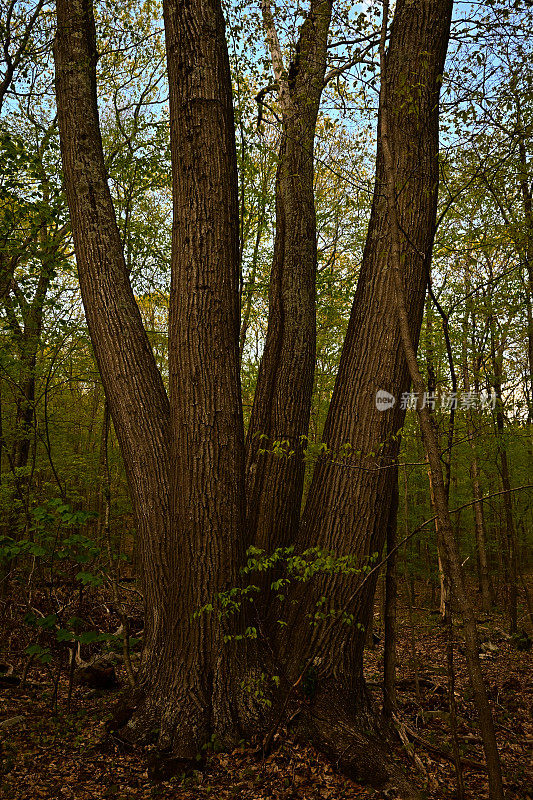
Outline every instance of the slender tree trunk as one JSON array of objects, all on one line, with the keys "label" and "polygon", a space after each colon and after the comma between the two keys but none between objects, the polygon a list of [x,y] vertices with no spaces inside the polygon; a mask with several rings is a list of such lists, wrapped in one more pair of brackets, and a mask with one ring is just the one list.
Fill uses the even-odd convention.
[{"label": "slender tree trunk", "polygon": [[452,603],[447,603],[447,616],[446,620],[447,630],[447,667],[448,689],[448,700],[453,759],[456,774],[457,790],[457,800],[465,800],[464,780],[461,760],[457,726],[457,705],[455,697],[455,676],[454,653],[454,640],[453,617]]},{"label": "slender tree trunk", "polygon": [[[288,70],[284,68],[274,20],[268,0],[263,0],[263,15],[267,40],[270,47],[282,116],[282,134],[276,180],[276,231],[269,294],[269,314],[268,327],[246,443],[247,528],[258,547],[271,551],[292,541],[299,522],[305,467],[303,456],[308,432],[315,361],[316,337],[315,285],[317,261],[316,222],[313,182],[314,169],[313,160],[315,130],[325,75],[328,34],[333,0],[311,0],[309,11],[301,27],[296,55]],[[273,448],[281,450],[281,454],[272,454]]]},{"label": "slender tree trunk", "polygon": [[509,617],[510,633],[517,633],[517,602],[518,598],[517,585],[517,541],[513,509],[513,500],[511,492],[511,484],[508,461],[503,407],[502,390],[503,376],[502,372],[503,362],[503,346],[496,347],[494,339],[494,330],[492,330],[491,338],[492,342],[493,378],[493,385],[496,396],[496,436],[498,453],[500,464],[501,484],[504,491],[503,500],[505,529],[503,534],[504,560],[506,579],[506,598]]},{"label": "slender tree trunk", "polygon": [[24,324],[24,329],[21,333],[20,350],[20,373],[19,382],[21,393],[17,401],[16,424],[17,438],[14,449],[13,462],[16,469],[26,467],[28,460],[33,433],[33,428],[35,409],[35,395],[37,360],[37,356],[41,341],[42,326],[44,310],[44,305],[52,276],[52,256],[43,254],[41,273],[34,297],[28,309]]},{"label": "slender tree trunk", "polygon": [[526,302],[528,325],[528,355],[529,377],[529,392],[531,400],[529,411],[530,420],[533,420],[533,196],[528,166],[527,140],[523,126],[520,100],[516,97],[517,107],[517,113],[520,172],[520,187],[525,223],[525,245],[522,249],[522,256],[525,267],[525,277]]},{"label": "slender tree trunk", "polygon": [[449,513],[448,500],[434,420],[427,405],[422,402],[426,387],[418,366],[415,347],[410,329],[405,280],[402,270],[404,259],[402,251],[402,230],[397,203],[399,186],[395,163],[397,156],[392,135],[392,111],[395,98],[390,96],[387,78],[390,63],[385,53],[389,0],[384,0],[382,33],[380,46],[382,85],[382,111],[380,136],[383,149],[385,173],[385,183],[392,248],[391,268],[393,273],[402,346],[405,354],[413,387],[419,397],[417,409],[422,437],[428,460],[432,490],[432,499],[445,551],[445,560],[464,621],[466,660],[480,724],[487,765],[489,784],[489,797],[493,800],[504,800],[502,774],[492,715],[479,659],[479,643],[474,612],[469,599],[462,569],[460,555]]},{"label": "slender tree trunk", "polygon": [[[480,500],[474,504],[474,526],[476,543],[479,583],[483,610],[487,612],[491,607],[491,594],[492,594],[486,544],[486,538],[483,509],[483,505]],[[466,410],[466,433],[471,454],[470,469],[473,497],[478,498],[482,496],[479,465],[475,442],[475,432],[472,411]],[[471,387],[467,345],[468,339],[468,327],[469,311],[467,306],[463,322],[463,386],[466,393],[471,392]],[[466,272],[465,295],[469,295],[470,285],[468,272]]]},{"label": "slender tree trunk", "polygon": [[[485,521],[482,501],[474,503],[474,520],[479,569],[479,585],[482,601],[482,607],[485,612],[490,611],[492,604],[492,589],[486,544]],[[469,437],[469,443],[472,450],[472,459],[470,467],[470,473],[472,485],[472,489],[474,497],[481,497],[482,493],[479,470],[479,464],[472,431],[470,426],[467,434]]]},{"label": "slender tree trunk", "polygon": [[[449,582],[447,576],[449,572],[445,566],[445,554],[441,536],[439,532],[438,521],[435,519],[435,532],[437,547],[437,556],[440,592],[439,609],[442,620],[445,619],[447,606],[449,601],[450,591]],[[434,360],[433,325],[431,299],[428,293],[426,308],[427,348],[426,359],[427,363],[428,381],[427,391],[429,397],[434,396],[436,391],[436,380]],[[452,407],[448,430],[448,447],[445,459],[445,486],[448,496],[450,487],[453,438],[455,411]],[[455,372],[453,366],[453,362],[450,362],[453,386],[453,390],[456,390]],[[430,494],[433,502],[433,491],[430,471],[428,477],[430,488]],[[440,440],[440,431],[436,428],[437,436]]]},{"label": "slender tree trunk", "polygon": [[386,543],[387,547],[387,558],[385,584],[384,624],[384,655],[383,714],[386,720],[390,720],[396,708],[397,703],[396,692],[396,659],[397,623],[397,609],[398,587],[397,565],[398,561],[396,548],[397,538],[397,516],[399,495],[398,484],[396,480],[395,494],[387,527]]},{"label": "slender tree trunk", "polygon": [[258,202],[256,235],[254,245],[249,276],[243,295],[246,298],[242,312],[242,316],[239,343],[239,350],[241,361],[243,355],[246,339],[247,332],[249,327],[258,265],[260,256],[260,247],[266,223],[265,215],[269,188],[269,184],[271,179],[272,167],[270,158],[266,154],[263,166],[263,177],[260,189],[260,196]]},{"label": "slender tree trunk", "polygon": [[[3,296],[3,304],[14,341],[18,363],[16,408],[14,430],[14,438],[10,462],[13,471],[15,493],[22,505],[26,524],[28,520],[29,497],[31,489],[31,471],[27,470],[32,443],[35,447],[36,432],[35,427],[35,407],[38,353],[40,348],[45,301],[52,278],[57,247],[49,238],[46,225],[43,221],[38,232],[38,240],[40,247],[40,272],[33,298],[29,301],[21,305],[22,324],[19,323],[9,291]],[[9,525],[12,530],[20,529],[23,525],[18,508],[11,508]],[[48,187],[44,181],[43,190],[43,201],[45,208],[48,200]]]}]

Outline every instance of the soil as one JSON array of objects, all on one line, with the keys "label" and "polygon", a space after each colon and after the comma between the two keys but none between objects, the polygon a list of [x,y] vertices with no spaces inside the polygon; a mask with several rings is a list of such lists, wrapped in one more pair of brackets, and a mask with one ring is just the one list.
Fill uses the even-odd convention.
[{"label": "soil", "polygon": [[[67,706],[68,674],[66,659],[55,703],[53,685],[55,666],[31,665],[25,688],[11,684],[0,686],[1,797],[10,800],[115,798],[119,800],[140,800],[144,798],[170,798],[188,800],[239,798],[243,800],[316,800],[386,797],[382,792],[357,784],[336,773],[334,767],[310,747],[297,745],[286,730],[280,729],[269,757],[263,759],[257,743],[244,744],[229,754],[208,750],[205,767],[189,776],[179,776],[160,783],[150,780],[150,749],[128,750],[106,733],[106,723],[127,682],[122,666],[117,665],[118,689],[95,690],[79,684],[73,688],[70,711]],[[408,616],[401,612],[398,652],[398,721],[404,740],[391,745],[395,759],[427,800],[446,800],[457,797],[451,750],[446,667],[446,634],[436,614],[423,607],[413,610],[420,695],[417,700]],[[480,618],[480,632],[488,644],[482,645],[484,670],[492,704],[509,800],[533,799],[532,747],[533,743],[533,684],[532,651],[521,651],[505,633],[505,620],[497,614]],[[488,796],[482,747],[471,697],[461,642],[461,626],[455,625],[456,694],[460,751],[465,762],[464,779],[467,800],[482,800]],[[382,641],[366,652],[365,673],[377,705],[381,703]],[[14,675],[22,674],[24,641],[17,646],[16,636],[4,632],[2,641],[10,646],[1,658],[14,666]],[[374,630],[379,637],[381,624],[376,619]]]}]

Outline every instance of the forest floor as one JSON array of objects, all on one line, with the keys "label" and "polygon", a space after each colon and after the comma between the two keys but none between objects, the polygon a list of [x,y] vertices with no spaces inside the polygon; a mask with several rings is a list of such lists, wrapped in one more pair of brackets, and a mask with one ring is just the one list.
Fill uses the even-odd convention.
[{"label": "forest floor", "polygon": [[[60,681],[57,709],[52,709],[52,688],[49,674],[41,667],[31,668],[25,688],[0,686],[0,796],[6,800],[62,799],[69,800],[167,798],[178,800],[224,800],[235,797],[244,800],[328,800],[380,798],[384,794],[340,777],[312,748],[299,746],[282,734],[274,750],[263,762],[251,748],[243,747],[231,753],[210,754],[205,770],[188,777],[153,784],[148,777],[146,751],[126,751],[105,737],[105,726],[120,691],[97,690],[75,686],[69,712],[66,704],[68,680]],[[447,800],[456,797],[454,768],[448,756],[451,750],[447,692],[446,659],[447,634],[436,616],[427,609],[414,609],[414,635],[421,692],[417,700],[414,680],[411,627],[402,614],[398,650],[399,707],[398,715],[405,741],[393,746],[398,761],[425,798]],[[480,632],[492,645],[484,655],[484,670],[495,716],[497,735],[502,757],[508,800],[533,800],[533,775],[531,759],[533,740],[533,687],[532,652],[520,652],[505,635],[505,621],[497,615],[480,618]],[[461,629],[456,627],[457,644],[455,657],[458,734],[462,758],[480,765],[463,767],[467,800],[481,800],[487,796],[487,779],[482,767],[483,755],[461,645]],[[379,705],[383,655],[381,643],[366,652],[366,678]],[[13,641],[0,632],[9,646],[13,665]],[[125,686],[125,677],[120,668],[117,675]]]}]

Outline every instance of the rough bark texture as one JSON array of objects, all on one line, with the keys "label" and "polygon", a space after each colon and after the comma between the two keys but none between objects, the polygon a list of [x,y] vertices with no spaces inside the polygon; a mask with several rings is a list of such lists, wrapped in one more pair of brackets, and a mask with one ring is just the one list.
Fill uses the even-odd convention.
[{"label": "rough bark texture", "polygon": [[237,178],[231,86],[223,17],[220,2],[164,2],[170,101],[174,212],[169,337],[170,405],[146,335],[128,277],[105,171],[97,109],[95,27],[90,0],[57,3],[56,81],[64,172],[82,293],[89,328],[115,428],[120,443],[137,518],[146,607],[145,648],[137,707],[122,735],[135,741],[157,733],[159,748],[168,750],[176,764],[193,761],[214,730],[221,737],[238,735],[234,685],[239,671],[229,674],[230,648],[224,647],[224,629],[216,614],[193,615],[202,605],[213,602],[220,591],[237,585],[237,566],[244,553],[244,441],[239,381],[238,236]]},{"label": "rough bark texture", "polygon": [[[244,450],[239,388],[238,231],[235,146],[229,67],[220,0],[164,0],[164,10],[169,74],[174,210],[169,346],[170,405],[154,360],[128,278],[105,171],[97,113],[95,31],[90,0],[57,0],[58,30],[55,49],[57,92],[64,171],[83,299],[89,328],[126,468],[137,519],[146,602],[146,649],[137,709],[123,734],[137,740],[159,730],[159,747],[167,750],[178,768],[191,763],[212,732],[229,742],[239,734],[244,652],[223,646],[224,624],[206,614],[194,619],[195,610],[238,582],[237,568],[244,552]],[[406,243],[402,254],[395,250],[383,191],[385,180],[383,149],[378,149],[376,190],[365,255],[324,438],[333,451],[350,442],[356,455],[346,459],[329,452],[317,466],[297,544],[300,551],[309,546],[357,556],[361,565],[382,547],[393,498],[399,430],[404,419],[398,396],[408,388],[408,371],[400,343],[394,265],[401,258],[407,303],[403,333],[413,342],[418,338],[434,229],[438,171],[438,96],[451,16],[451,0],[398,0],[388,56],[386,91],[389,102],[399,218]],[[351,575],[320,575],[292,598],[289,633],[280,650],[288,685],[296,686],[304,672],[315,681],[298,721],[298,734],[313,742],[351,776],[386,783],[392,775],[362,678],[363,630],[336,619],[311,627],[307,615],[323,595],[334,610],[347,612],[366,627],[371,614],[375,577],[358,584]],[[255,430],[296,444],[305,421],[303,390],[311,392],[314,351],[314,279],[316,244],[307,225],[312,224],[312,128],[304,124],[298,150],[285,158],[289,171],[278,176],[283,185],[272,301],[281,329],[273,324],[260,383]],[[247,476],[267,491],[252,489],[249,502],[261,507],[254,525],[263,532],[255,541],[276,545],[297,522],[299,461],[269,459]],[[299,60],[325,58],[325,38],[318,37],[319,14],[332,9],[322,0],[302,27]],[[299,86],[316,117],[321,87],[295,63],[286,78],[288,94]],[[375,393],[388,388],[398,399],[388,412],[376,409]],[[287,125],[283,146],[288,154],[295,141]],[[300,230],[297,243],[289,246],[293,230]]]},{"label": "rough bark texture", "polygon": [[137,522],[145,596],[145,646],[149,652],[162,620],[157,610],[165,605],[169,522],[169,405],[164,386],[156,365],[127,274],[120,237],[106,175],[98,115],[96,87],[96,49],[94,19],[91,0],[57,0],[57,32],[54,46],[57,103],[65,186],[71,221],[81,290],[88,327],[125,465]]},{"label": "rough bark texture", "polygon": [[[389,266],[390,235],[383,189],[383,157],[378,147],[376,185],[364,257],[323,439],[333,452],[322,457],[316,466],[298,538],[301,549],[315,545],[336,552],[357,554],[362,562],[382,547],[389,515],[398,446],[397,434],[403,424],[404,412],[400,406],[400,395],[408,389],[410,378],[399,340],[394,284]],[[451,3],[438,4],[422,1],[398,3],[392,30],[388,59],[388,91],[392,101],[392,126],[398,184],[402,187],[399,202],[402,226],[414,246],[404,247],[404,277],[409,305],[409,319],[414,340],[419,337],[427,278],[427,265],[433,240],[438,178],[438,96],[447,42]],[[355,634],[356,643],[344,646],[341,658],[336,645],[330,657],[335,673],[357,673],[350,666],[359,662],[362,636]],[[339,577],[328,583],[327,593],[334,598],[337,607],[345,605],[353,590],[353,582]],[[376,407],[376,392],[382,388],[395,396],[395,405],[384,412]],[[416,86],[415,113],[404,100],[407,87]],[[338,452],[348,443],[354,456],[342,457]],[[345,632],[338,629],[333,638],[340,645]],[[353,612],[359,603],[349,606]]]},{"label": "rough bark texture", "polygon": [[[391,235],[384,189],[385,174],[381,144],[377,154],[377,173],[372,212],[362,266],[323,439],[331,450],[317,463],[299,533],[298,549],[315,546],[332,552],[356,555],[362,567],[383,546],[393,493],[399,433],[404,417],[399,396],[408,389],[410,378],[400,340],[391,252]],[[391,132],[397,180],[399,214],[405,237],[402,254],[403,276],[408,303],[410,334],[418,342],[435,224],[438,177],[438,146],[439,92],[450,27],[452,1],[405,0],[397,3],[387,60],[387,88],[391,111]],[[315,737],[320,747],[337,746],[358,775],[372,762],[375,779],[383,769],[375,747],[369,748],[361,731],[368,731],[361,671],[364,631],[339,621],[310,628],[304,611],[314,611],[314,604],[324,595],[330,608],[354,614],[355,619],[367,628],[371,612],[375,580],[369,580],[359,589],[352,575],[319,575],[313,585],[307,584],[304,608],[295,604],[290,623],[290,634],[280,643],[292,678],[316,658],[318,686],[313,705],[325,713]],[[335,697],[342,698],[344,728],[352,732],[340,744],[337,725],[326,709],[336,712]],[[382,411],[376,407],[376,391],[387,390],[397,398],[394,406]],[[348,442],[352,455],[344,457],[338,453]],[[354,725],[358,715],[364,722]]]},{"label": "rough bark texture", "polygon": [[244,556],[244,441],[239,376],[239,239],[236,154],[230,71],[225,36],[225,24],[219,0],[194,0],[186,4],[169,0],[164,7],[170,97],[171,143],[174,211],[169,331],[169,373],[172,435],[172,461],[171,510],[173,538],[177,545],[173,560],[174,579],[167,602],[173,608],[174,624],[161,634],[161,651],[149,671],[171,727],[179,723],[178,738],[172,744],[175,753],[193,759],[214,730],[220,739],[237,737],[237,669],[230,674],[231,649],[223,643],[224,628],[214,613],[191,619],[196,609],[214,600],[219,592],[238,585],[238,567]]},{"label": "rough bark texture", "polygon": [[426,386],[418,365],[415,345],[412,335],[408,310],[406,288],[402,271],[403,261],[402,242],[411,245],[402,226],[398,208],[399,185],[395,165],[395,152],[391,126],[393,102],[388,90],[388,63],[385,53],[389,1],[384,0],[382,31],[380,45],[380,58],[382,82],[381,101],[382,111],[380,137],[383,153],[388,218],[391,240],[391,271],[393,276],[401,341],[413,387],[418,396],[417,411],[422,439],[428,463],[432,501],[445,554],[445,564],[463,617],[467,668],[480,723],[480,728],[487,764],[490,800],[500,800],[504,798],[501,766],[490,705],[488,699],[479,657],[479,644],[474,610],[470,601],[463,573],[460,554],[448,507],[448,494],[441,462],[436,424],[428,404],[423,402]]},{"label": "rough bark texture", "polygon": [[[267,37],[270,44],[282,115],[282,136],[276,180],[276,231],[273,262],[270,281],[268,330],[260,367],[246,446],[247,527],[249,535],[258,547],[270,550],[291,543],[298,525],[304,478],[304,438],[308,433],[315,360],[316,338],[315,285],[317,259],[316,224],[313,184],[313,155],[316,124],[326,67],[326,51],[332,4],[331,0],[311,0],[310,9],[301,28],[296,55],[287,73],[283,68],[273,20],[268,4],[262,3]],[[275,442],[285,442],[282,456],[270,453]]]}]

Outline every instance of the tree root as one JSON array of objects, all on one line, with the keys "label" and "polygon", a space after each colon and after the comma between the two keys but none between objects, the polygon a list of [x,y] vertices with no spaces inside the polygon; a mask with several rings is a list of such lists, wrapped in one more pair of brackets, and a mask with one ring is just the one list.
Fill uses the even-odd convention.
[{"label": "tree root", "polygon": [[[335,769],[357,782],[387,791],[406,800],[420,800],[420,796],[393,761],[392,747],[387,747],[387,737],[375,713],[364,698],[357,710],[337,691],[323,692],[309,703],[298,704],[298,713],[293,715],[293,730],[300,744],[310,744],[330,760]],[[215,738],[218,746],[234,747],[239,734],[232,740],[220,740],[218,731],[212,729],[213,714],[205,715],[195,702],[182,704],[164,699],[158,711],[141,690],[128,693],[124,702],[118,705],[107,727],[114,740],[126,746],[156,744],[155,750],[151,750],[148,757],[148,771],[151,781],[165,780],[174,775],[189,774],[204,767],[210,741]],[[256,733],[264,731],[267,720],[257,719]]]},{"label": "tree root", "polygon": [[370,785],[383,791],[392,793],[406,800],[421,800],[421,795],[411,784],[393,761],[392,746],[388,749],[386,735],[370,707],[351,712],[349,703],[338,697],[328,694],[313,701],[309,708],[300,715],[296,731],[298,741],[310,743],[330,760],[335,769],[357,782]]}]

